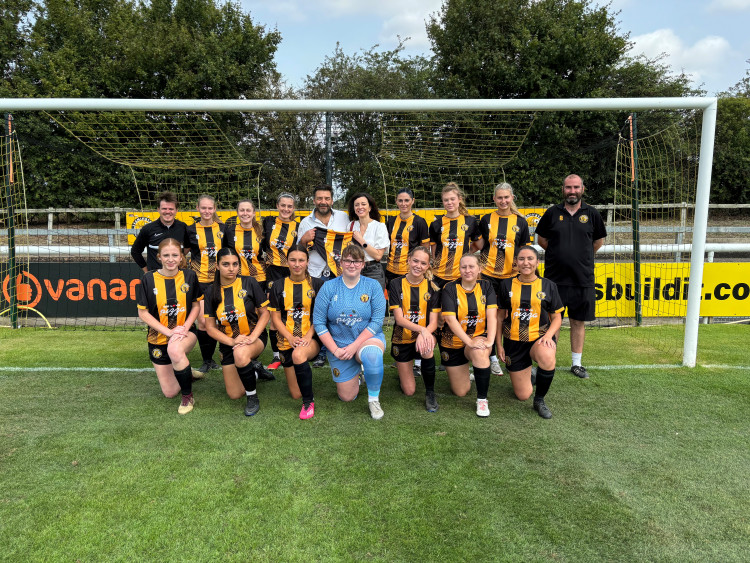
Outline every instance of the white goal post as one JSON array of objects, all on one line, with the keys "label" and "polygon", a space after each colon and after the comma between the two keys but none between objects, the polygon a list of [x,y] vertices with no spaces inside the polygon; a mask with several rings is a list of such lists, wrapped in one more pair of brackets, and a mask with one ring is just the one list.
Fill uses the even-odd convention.
[{"label": "white goal post", "polygon": [[690,277],[693,281],[689,287],[683,348],[683,366],[694,367],[696,362],[701,291],[703,271],[717,109],[717,97],[655,98],[639,98],[617,98],[513,100],[481,99],[441,100],[201,100],[50,98],[0,98],[0,108],[3,112],[26,111],[128,111],[181,112],[417,112],[444,111],[637,111],[658,109],[665,110],[699,110],[703,113],[694,220]]}]

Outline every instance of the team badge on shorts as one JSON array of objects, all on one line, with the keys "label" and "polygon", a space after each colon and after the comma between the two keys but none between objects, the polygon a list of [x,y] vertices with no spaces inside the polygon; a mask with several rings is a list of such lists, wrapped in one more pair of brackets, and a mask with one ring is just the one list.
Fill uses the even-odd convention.
[{"label": "team badge on shorts", "polygon": [[540,300],[544,300],[546,296],[546,295],[543,291],[539,291],[536,295],[536,297]]},{"label": "team badge on shorts", "polygon": [[463,224],[462,226],[461,224],[461,230],[466,231],[468,231],[469,228],[467,224]]},{"label": "team badge on shorts", "polygon": [[589,220],[589,219],[588,215],[582,215],[579,217],[579,221],[584,224],[588,222]]},{"label": "team badge on shorts", "polygon": [[316,293],[314,289],[310,289],[307,293],[307,297],[312,299],[313,298],[315,297]]},{"label": "team badge on shorts", "polygon": [[506,358],[505,360],[506,366],[510,366],[511,364],[511,358],[510,356],[506,354]]},{"label": "team badge on shorts", "polygon": [[239,298],[243,298],[247,295],[247,291],[244,289],[240,289],[242,290],[238,291],[238,294],[237,294]]},{"label": "team badge on shorts", "polygon": [[156,348],[152,350],[152,356],[157,359],[161,358],[162,356],[162,352],[160,349]]},{"label": "team badge on shorts", "polygon": [[513,225],[511,229],[514,233],[516,233],[520,232],[520,227],[517,225]]},{"label": "team badge on shorts", "polygon": [[364,303],[368,302],[369,300],[369,295],[365,294],[362,294],[360,298],[360,300]]},{"label": "team badge on shorts", "polygon": [[334,368],[333,370],[333,374],[335,378],[336,377],[340,376],[340,370],[338,368]]},{"label": "team badge on shorts", "polygon": [[444,351],[445,352],[441,352],[440,356],[443,361],[447,361],[448,360],[450,356],[449,353]]},{"label": "team badge on shorts", "polygon": [[393,354],[394,357],[398,357],[399,353],[399,350],[397,346],[393,346],[392,348]]},{"label": "team badge on shorts", "polygon": [[180,289],[183,293],[187,293],[190,289],[190,285],[186,283],[185,283],[181,285]]}]

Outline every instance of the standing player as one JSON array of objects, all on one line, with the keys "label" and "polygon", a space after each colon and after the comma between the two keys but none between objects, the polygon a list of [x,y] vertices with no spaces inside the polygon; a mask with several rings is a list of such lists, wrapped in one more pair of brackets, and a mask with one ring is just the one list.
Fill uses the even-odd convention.
[{"label": "standing player", "polygon": [[[298,234],[300,243],[306,245],[313,245],[309,258],[309,271],[311,276],[326,281],[340,275],[340,262],[342,250],[351,242],[352,233],[348,231],[348,217],[345,212],[332,209],[333,199],[333,188],[328,185],[320,185],[313,190],[314,208],[312,212],[300,222]],[[324,367],[326,360],[325,349],[321,349],[321,353],[313,363],[313,367]]]},{"label": "standing player", "polygon": [[302,420],[314,417],[314,402],[312,382],[312,371],[308,362],[317,356],[321,347],[312,322],[312,317],[316,296],[323,284],[321,280],[310,277],[307,271],[308,251],[303,245],[295,245],[289,251],[286,258],[290,273],[289,277],[275,283],[270,292],[270,310],[272,322],[281,337],[279,341],[280,355],[291,396],[296,399],[303,398],[303,405],[299,415]]},{"label": "standing player", "polygon": [[442,189],[442,202],[446,211],[445,215],[437,216],[429,228],[430,241],[433,259],[433,281],[441,288],[448,282],[460,278],[459,263],[463,255],[470,252],[471,244],[479,239],[480,235],[476,218],[468,214],[463,193],[456,183],[450,182]]},{"label": "standing player", "polygon": [[323,344],[327,347],[328,358],[339,398],[344,401],[353,401],[359,393],[359,373],[361,364],[368,393],[368,406],[373,419],[380,419],[385,416],[378,400],[383,378],[383,352],[385,348],[385,337],[382,330],[386,304],[384,296],[377,281],[360,275],[364,265],[364,251],[360,246],[350,245],[343,250],[341,260],[343,274],[323,285],[317,297],[313,315],[315,330]]},{"label": "standing player", "polygon": [[270,316],[267,309],[268,299],[259,284],[252,277],[239,277],[240,265],[239,256],[232,247],[224,247],[217,252],[214,280],[206,292],[205,305],[206,328],[210,337],[219,342],[222,370],[227,393],[230,398],[235,399],[246,396],[245,416],[252,416],[259,411],[259,403],[256,390],[257,374],[251,362],[260,356],[265,347],[267,338],[265,328]]},{"label": "standing player", "polygon": [[391,353],[396,362],[402,391],[409,396],[413,395],[416,388],[412,362],[415,357],[423,358],[423,377],[425,385],[425,407],[428,412],[437,412],[438,406],[434,392],[435,370],[434,349],[437,342],[433,334],[437,328],[440,305],[440,291],[430,280],[430,253],[426,247],[416,245],[409,254],[407,265],[409,269],[405,276],[392,280],[388,288],[389,306],[394,315],[395,325],[393,331]]},{"label": "standing player", "polygon": [[180,242],[170,237],[161,241],[157,249],[157,257],[162,267],[145,273],[138,288],[138,317],[149,326],[147,339],[150,357],[164,396],[172,398],[181,390],[182,399],[177,413],[186,414],[193,410],[192,377],[187,355],[197,343],[193,325],[200,311],[199,302],[203,296],[194,272],[179,269],[184,259]]},{"label": "standing player", "polygon": [[348,205],[349,217],[353,240],[365,250],[365,266],[362,275],[376,280],[385,291],[385,278],[381,262],[383,255],[389,246],[389,241],[386,225],[380,222],[380,213],[374,200],[369,194],[361,193],[352,197]]},{"label": "standing player", "polygon": [[[221,247],[224,231],[224,225],[220,222],[216,213],[216,203],[214,197],[205,194],[198,197],[197,210],[200,215],[199,221],[187,227],[188,245],[186,249],[190,251],[190,266],[197,275],[204,295],[213,281],[216,268],[216,254]],[[204,301],[201,305],[202,310],[197,322],[198,340],[202,358],[202,364],[200,368],[192,370],[194,377],[201,378],[211,369],[215,369],[219,366],[212,360],[216,347],[216,341],[206,333],[204,318]]]},{"label": "standing player", "polygon": [[[175,218],[178,207],[177,197],[174,193],[166,191],[160,194],[157,201],[159,215],[158,219],[147,224],[140,230],[131,248],[131,255],[136,264],[145,272],[159,269],[161,265],[157,258],[158,245],[166,238],[176,239],[183,246],[187,239],[186,224]],[[142,253],[145,248],[147,252],[147,259],[143,259]]]},{"label": "standing player", "polygon": [[[263,241],[266,258],[266,269],[268,277],[268,288],[269,292],[275,282],[282,280],[290,274],[286,255],[290,248],[295,245],[297,238],[298,224],[295,218],[295,208],[294,195],[287,193],[281,193],[277,199],[278,217],[268,216],[263,219]],[[270,341],[273,354],[273,359],[268,369],[273,370],[278,368],[281,364],[278,345],[278,335],[272,323],[270,330]]]},{"label": "standing player", "polygon": [[531,370],[532,360],[538,364],[535,395],[532,406],[542,418],[549,419],[552,415],[544,400],[554,376],[556,361],[556,334],[562,322],[561,314],[564,309],[554,282],[537,276],[538,252],[533,246],[524,246],[517,255],[518,276],[503,279],[498,297],[499,317],[502,321],[503,346],[497,348],[508,369],[515,394],[519,400],[527,400],[532,394]]},{"label": "standing player", "polygon": [[441,331],[440,346],[442,362],[446,367],[452,391],[459,396],[465,396],[471,387],[468,362],[473,363],[477,394],[476,414],[480,417],[488,417],[490,413],[487,398],[491,374],[489,357],[495,339],[497,324],[496,297],[490,281],[478,279],[480,272],[479,258],[472,254],[465,254],[460,261],[460,279],[445,284],[441,295],[442,313],[445,323]]},{"label": "standing player", "polygon": [[594,255],[603,244],[607,233],[604,223],[599,212],[582,201],[585,189],[582,179],[577,175],[573,174],[566,177],[563,184],[563,202],[548,209],[543,215],[536,228],[537,242],[545,251],[545,277],[556,283],[570,321],[572,361],[571,372],[581,378],[589,378],[589,373],[582,365],[582,357],[585,335],[585,321],[595,320]]},{"label": "standing player", "polygon": [[[483,216],[479,223],[479,230],[482,238],[477,242],[477,248],[481,249],[480,262],[483,266],[482,277],[492,283],[494,291],[499,297],[500,281],[510,277],[517,273],[515,266],[515,258],[520,248],[530,243],[529,231],[527,222],[516,206],[512,186],[508,183],[502,183],[496,186],[493,199],[497,207],[497,211]],[[491,358],[491,370],[494,375],[502,375],[502,369],[493,348],[493,354]],[[496,339],[496,349],[501,347],[501,335],[499,329]],[[497,319],[499,327],[501,319]]]}]

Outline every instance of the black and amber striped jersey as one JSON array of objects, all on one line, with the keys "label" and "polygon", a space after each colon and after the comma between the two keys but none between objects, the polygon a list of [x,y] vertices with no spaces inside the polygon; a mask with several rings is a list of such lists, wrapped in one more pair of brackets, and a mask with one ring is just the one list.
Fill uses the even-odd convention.
[{"label": "black and amber striped jersey", "polygon": [[236,250],[240,258],[241,276],[251,276],[259,282],[266,281],[266,275],[261,257],[262,253],[261,246],[262,242],[253,228],[245,229],[239,223],[231,224],[227,222],[222,240],[221,247],[231,247]]},{"label": "black and amber striped jersey", "polygon": [[208,289],[205,301],[204,314],[205,318],[212,317],[216,319],[219,329],[229,336],[235,338],[241,335],[249,336],[257,325],[258,319],[257,308],[268,305],[268,299],[257,281],[250,277],[238,277],[231,285],[221,287],[221,301],[216,307],[211,294],[213,287]]},{"label": "black and amber striped jersey", "polygon": [[[425,327],[429,324],[429,317],[432,312],[439,313],[441,309],[439,288],[426,279],[415,285],[410,283],[405,275],[391,281],[388,288],[389,310],[401,309],[406,320]],[[395,323],[393,330],[392,343],[397,344],[415,343],[418,334]]]},{"label": "black and amber striped jersey", "polygon": [[407,272],[407,260],[409,252],[414,248],[421,245],[428,245],[430,241],[427,223],[422,217],[412,214],[408,219],[404,220],[399,215],[387,217],[386,225],[390,241],[390,249],[386,268],[388,272],[404,276]]},{"label": "black and amber striped jersey", "polygon": [[[184,324],[192,309],[194,302],[202,300],[203,296],[196,274],[191,270],[181,270],[174,276],[170,277],[164,276],[156,270],[144,273],[137,291],[137,307],[147,311],[164,326],[171,329]],[[168,343],[168,338],[149,326],[147,339],[149,343],[163,345]]]},{"label": "black and amber striped jersey", "polygon": [[483,267],[481,274],[497,278],[504,279],[518,273],[514,271],[515,259],[521,247],[530,243],[529,228],[525,219],[515,214],[504,216],[495,212],[482,216],[479,224],[479,230],[484,242],[480,257],[480,262]]},{"label": "black and amber striped jersey", "polygon": [[545,335],[550,325],[550,314],[562,312],[564,308],[555,283],[550,280],[538,277],[532,282],[527,283],[521,282],[517,276],[502,280],[501,293],[498,297],[498,307],[508,311],[508,315],[503,322],[503,337],[511,340],[523,342],[532,342]]},{"label": "black and amber striped jersey", "polygon": [[[466,335],[472,338],[486,336],[487,326],[487,314],[494,314],[497,307],[496,295],[489,280],[479,279],[471,291],[464,290],[460,280],[450,282],[443,287],[441,299],[443,316],[451,315],[456,317]],[[461,348],[466,345],[453,332],[446,323],[441,331],[441,346],[448,348]]]},{"label": "black and amber striped jersey", "polygon": [[263,224],[264,249],[267,255],[267,264],[275,266],[288,267],[287,260],[287,251],[297,242],[298,224],[296,221],[284,221],[277,217],[264,217]]},{"label": "black and amber striped jersey", "polygon": [[[312,326],[312,316],[315,298],[323,283],[319,278],[308,278],[299,282],[294,282],[288,277],[281,282],[277,282],[271,287],[269,298],[270,302],[269,311],[278,311],[285,326],[292,335],[300,338],[306,334]],[[282,350],[287,350],[293,347],[288,340],[279,333],[278,338],[278,347]]]},{"label": "black and amber striped jersey", "polygon": [[191,254],[190,265],[191,269],[197,273],[199,282],[204,283],[208,283],[213,281],[216,267],[216,253],[220,250],[224,231],[224,224],[220,222],[215,222],[208,226],[204,226],[197,222],[187,227],[188,248]]},{"label": "black and amber striped jersey", "polygon": [[460,215],[455,218],[449,218],[444,215],[435,218],[429,229],[430,243],[435,244],[433,266],[433,275],[445,280],[454,280],[459,278],[459,263],[462,256],[470,251],[470,243],[480,238],[477,218],[470,215]]},{"label": "black and amber striped jersey", "polygon": [[331,272],[332,276],[337,277],[341,275],[342,269],[340,264],[342,250],[352,242],[352,232],[341,232],[323,229],[318,227],[315,230],[315,236],[312,245],[313,251],[318,253],[326,262],[325,274],[326,270]]}]

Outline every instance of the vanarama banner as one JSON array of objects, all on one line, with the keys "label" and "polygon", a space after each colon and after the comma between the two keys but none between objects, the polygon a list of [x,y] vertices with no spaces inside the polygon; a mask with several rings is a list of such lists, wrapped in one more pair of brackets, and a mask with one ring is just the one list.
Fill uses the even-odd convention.
[{"label": "vanarama banner", "polygon": [[[17,277],[16,284],[19,305],[35,308],[47,317],[84,317],[101,316],[124,317],[137,316],[135,292],[143,272],[133,263],[100,263],[31,263],[29,269]],[[750,263],[707,263],[704,267],[704,278],[700,315],[705,316],[750,316]],[[687,297],[690,281],[689,264],[662,263],[658,264],[645,263],[641,273],[642,311],[643,317],[680,317],[686,314]],[[631,265],[608,263],[596,264],[596,286],[597,316],[603,318],[616,316],[635,317],[635,289]],[[0,312],[9,306],[9,276],[2,280]]]}]

